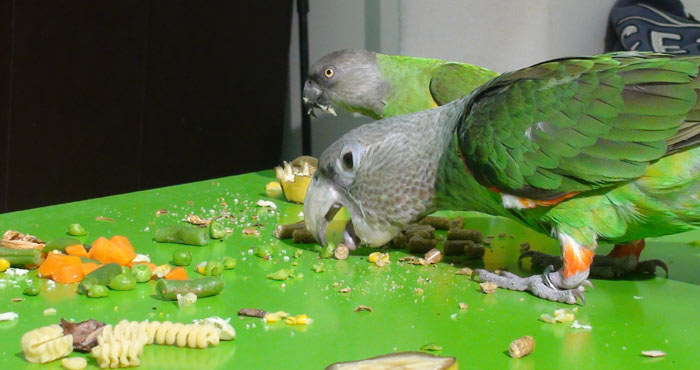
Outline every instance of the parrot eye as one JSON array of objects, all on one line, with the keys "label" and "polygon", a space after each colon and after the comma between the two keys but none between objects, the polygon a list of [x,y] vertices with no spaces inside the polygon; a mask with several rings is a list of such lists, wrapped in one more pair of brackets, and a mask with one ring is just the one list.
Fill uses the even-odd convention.
[{"label": "parrot eye", "polygon": [[351,153],[350,151],[345,153],[342,157],[342,161],[343,167],[347,170],[352,170],[354,165],[352,151]]},{"label": "parrot eye", "polygon": [[334,75],[334,70],[331,68],[327,68],[324,70],[324,74],[326,78],[332,78]]}]

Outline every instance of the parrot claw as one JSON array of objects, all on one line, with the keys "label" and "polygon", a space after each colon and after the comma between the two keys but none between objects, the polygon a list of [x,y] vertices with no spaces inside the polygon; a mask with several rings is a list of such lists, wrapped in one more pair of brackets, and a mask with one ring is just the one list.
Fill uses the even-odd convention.
[{"label": "parrot claw", "polygon": [[653,259],[651,260],[647,260],[638,262],[635,270],[636,272],[647,273],[652,274],[656,272],[656,267],[661,267],[665,272],[666,277],[668,277],[669,271],[667,264],[663,260]]},{"label": "parrot claw", "polygon": [[[599,278],[612,279],[619,278],[630,273],[654,274],[658,266],[662,268],[668,277],[668,267],[666,263],[658,259],[642,261],[637,261],[636,256],[614,257],[603,255],[596,255],[590,268],[590,276]],[[553,269],[561,268],[562,264],[561,257],[547,254],[532,250],[528,250],[520,255],[518,259],[519,266],[522,266],[522,260],[526,258],[530,257],[534,268],[546,268],[551,265]]]},{"label": "parrot claw", "polygon": [[546,278],[544,274],[531,276],[527,278],[523,278],[506,271],[502,271],[498,274],[493,273],[483,269],[478,269],[474,272],[481,282],[491,282],[495,283],[501,288],[520,291],[528,291],[538,297],[552,301],[573,304],[577,304],[580,300],[581,304],[585,304],[584,292],[585,288],[581,286],[571,289],[562,289],[558,288],[556,283],[559,272],[548,272]]}]

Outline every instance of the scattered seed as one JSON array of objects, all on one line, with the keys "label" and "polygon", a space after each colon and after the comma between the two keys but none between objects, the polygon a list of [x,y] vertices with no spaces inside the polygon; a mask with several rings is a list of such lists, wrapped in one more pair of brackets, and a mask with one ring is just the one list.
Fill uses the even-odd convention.
[{"label": "scattered seed", "polygon": [[12,297],[11,302],[21,302],[25,299],[18,297],[17,298],[13,298]]},{"label": "scattered seed", "polygon": [[458,305],[460,310],[466,310],[468,307],[468,305],[463,302],[460,302]]},{"label": "scattered seed", "polygon": [[337,291],[340,293],[348,293],[352,290],[351,289],[350,287],[347,287],[343,288]]},{"label": "scattered seed", "polygon": [[648,351],[643,351],[641,352],[643,356],[655,358],[656,357],[661,357],[666,356],[666,353],[662,351],[658,350],[646,350]]},{"label": "scattered seed", "polygon": [[157,210],[155,214],[157,215],[155,216],[158,216],[168,214],[168,210],[166,209],[160,209],[158,210]]},{"label": "scattered seed", "polygon": [[437,263],[441,261],[443,257],[441,251],[435,248],[433,248],[426,253],[424,257],[425,261],[429,264],[432,264]]},{"label": "scattered seed", "polygon": [[480,286],[483,292],[487,294],[491,294],[495,293],[498,287],[497,283],[491,282],[483,282],[485,283],[480,283]]},{"label": "scattered seed", "polygon": [[373,312],[374,311],[371,307],[362,305],[358,305],[354,310],[354,312],[358,312],[363,311]]},{"label": "scattered seed", "polygon": [[106,217],[102,216],[97,216],[96,219],[98,221],[102,221],[115,222],[113,218]]},{"label": "scattered seed", "polygon": [[244,235],[255,236],[257,237],[260,236],[260,231],[254,227],[250,227],[242,230],[242,234]]},{"label": "scattered seed", "polygon": [[267,313],[264,310],[252,308],[243,308],[238,311],[238,315],[241,316],[253,317],[264,318]]}]

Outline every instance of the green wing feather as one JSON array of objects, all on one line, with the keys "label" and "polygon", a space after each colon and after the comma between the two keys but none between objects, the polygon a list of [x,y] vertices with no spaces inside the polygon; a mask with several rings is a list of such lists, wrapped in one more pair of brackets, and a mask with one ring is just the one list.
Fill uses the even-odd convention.
[{"label": "green wing feather", "polygon": [[642,176],[650,163],[700,141],[700,104],[698,98],[700,83],[698,76],[700,58],[690,57],[679,58],[661,54],[615,53],[583,58],[560,59],[543,63],[518,71],[501,75],[474,92],[464,121],[459,130],[460,145],[468,167],[482,185],[496,188],[505,193],[536,199],[551,199],[567,193],[613,186]]},{"label": "green wing feather", "polygon": [[495,72],[475,66],[461,63],[454,63],[450,62],[437,67],[430,81],[430,92],[437,105],[442,105],[458,99],[468,94],[481,85],[498,75]]}]

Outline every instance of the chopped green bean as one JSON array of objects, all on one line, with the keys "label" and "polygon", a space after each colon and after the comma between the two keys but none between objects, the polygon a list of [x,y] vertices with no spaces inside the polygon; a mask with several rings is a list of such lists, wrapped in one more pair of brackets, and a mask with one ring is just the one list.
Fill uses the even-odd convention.
[{"label": "chopped green bean", "polygon": [[6,259],[11,266],[20,267],[24,267],[28,265],[32,266],[36,266],[40,265],[42,261],[41,257],[42,253],[39,249],[17,249],[5,247],[0,247],[0,258]]},{"label": "chopped green bean", "polygon": [[190,280],[167,280],[163,279],[158,281],[156,285],[156,292],[161,299],[168,300],[176,300],[178,294],[184,295],[191,292],[195,294],[199,298],[211,296],[219,294],[224,287],[224,281],[218,277],[211,276]]},{"label": "chopped green bean", "polygon": [[174,225],[170,225],[156,229],[155,240],[157,242],[163,242],[185,244],[199,246],[205,245],[208,240],[208,230],[205,228],[201,228],[188,226]]},{"label": "chopped green bean", "polygon": [[210,224],[209,229],[209,233],[211,238],[216,239],[220,239],[224,238],[227,234],[227,231],[225,226],[219,222],[213,220]]},{"label": "chopped green bean", "polygon": [[206,276],[218,276],[222,274],[224,269],[224,265],[222,261],[218,260],[212,260],[207,262],[205,267],[204,274]]}]

